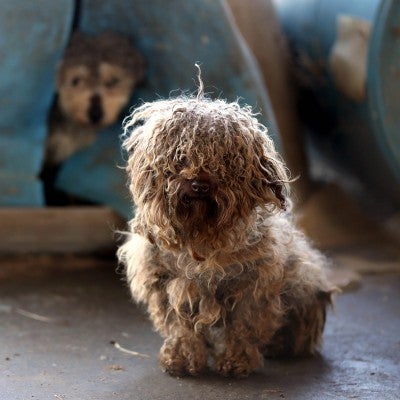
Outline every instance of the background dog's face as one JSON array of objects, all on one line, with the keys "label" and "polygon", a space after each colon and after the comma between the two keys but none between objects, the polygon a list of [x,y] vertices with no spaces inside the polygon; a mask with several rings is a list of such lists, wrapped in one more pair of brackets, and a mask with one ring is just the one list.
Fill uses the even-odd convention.
[{"label": "background dog's face", "polygon": [[285,168],[275,151],[273,143],[266,133],[266,128],[259,124],[249,110],[240,108],[236,103],[229,104],[220,100],[215,101],[191,99],[177,99],[146,104],[136,111],[126,126],[126,131],[140,122],[124,143],[129,152],[128,169],[130,176],[130,186],[144,230],[159,235],[168,232],[178,236],[180,242],[207,240],[223,235],[240,225],[245,228],[256,207],[277,208],[285,208],[285,183],[287,179]]},{"label": "background dog's face", "polygon": [[60,108],[67,117],[77,123],[84,126],[88,125],[92,125],[96,127],[104,127],[114,123],[117,119],[122,109],[127,103],[130,97],[135,84],[135,80],[133,76],[122,68],[115,65],[102,62],[91,68],[84,65],[78,65],[68,68],[64,71],[63,78],[59,83],[58,90]]},{"label": "background dog's face", "polygon": [[68,119],[80,125],[100,128],[110,125],[116,121],[123,107],[127,104],[135,86],[143,79],[144,71],[144,63],[142,58],[132,47],[127,39],[116,34],[108,32],[96,37],[91,37],[81,34],[74,35],[61,63],[58,68],[57,79],[58,104],[60,109]]}]

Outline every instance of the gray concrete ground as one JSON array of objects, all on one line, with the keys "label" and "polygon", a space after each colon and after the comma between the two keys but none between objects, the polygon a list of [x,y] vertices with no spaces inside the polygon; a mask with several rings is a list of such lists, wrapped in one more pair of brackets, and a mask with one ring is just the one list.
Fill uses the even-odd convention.
[{"label": "gray concrete ground", "polygon": [[[157,353],[162,340],[153,331],[144,313],[131,303],[124,284],[112,267],[79,271],[55,271],[37,276],[8,278],[0,281],[0,400],[36,400],[171,399],[306,399],[400,399],[400,274],[372,275],[363,278],[361,286],[355,291],[337,297],[336,313],[329,313],[323,348],[320,355],[311,359],[267,362],[263,370],[244,380],[225,379],[211,374],[203,377],[178,379],[167,376],[158,368]],[[144,354],[148,357],[130,355],[116,348],[114,341],[124,347]]]}]

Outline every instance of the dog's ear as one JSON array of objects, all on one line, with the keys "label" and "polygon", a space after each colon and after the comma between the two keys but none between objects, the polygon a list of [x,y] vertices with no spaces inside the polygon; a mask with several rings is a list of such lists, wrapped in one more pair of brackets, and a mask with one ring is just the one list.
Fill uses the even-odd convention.
[{"label": "dog's ear", "polygon": [[157,189],[155,179],[155,173],[151,167],[149,158],[146,151],[147,144],[143,137],[143,130],[142,121],[133,122],[128,120],[128,122],[124,122],[125,136],[122,146],[126,153],[127,161],[126,170],[128,174],[129,183],[129,187],[135,201],[136,202],[142,204],[147,203],[150,199],[154,199],[157,195]]},{"label": "dog's ear", "polygon": [[124,132],[121,137],[123,141],[122,144],[123,149],[127,152],[128,155],[134,152],[137,146],[141,143],[145,144],[142,137],[144,134],[144,128],[143,130],[144,120],[142,119],[132,119],[130,115],[124,119],[123,124],[123,128]]},{"label": "dog's ear", "polygon": [[125,53],[126,57],[130,59],[129,60],[131,67],[131,72],[133,73],[135,80],[135,84],[137,85],[143,82],[145,78],[146,65],[146,61],[144,57],[137,51],[133,48],[130,48],[130,51]]},{"label": "dog's ear", "polygon": [[83,32],[79,31],[76,31],[72,33],[67,49],[67,50],[74,49],[78,49],[81,45],[85,48],[92,39],[89,35]]},{"label": "dog's ear", "polygon": [[253,181],[252,185],[259,202],[263,204],[273,204],[280,209],[285,210],[289,202],[288,195],[289,191],[288,184],[289,180],[286,166],[276,151],[272,139],[264,132],[258,136],[253,144],[253,151],[254,155],[253,162]]},{"label": "dog's ear", "polygon": [[66,73],[69,68],[79,66],[83,67],[88,64],[93,56],[93,39],[88,35],[82,32],[74,32],[64,52],[64,53],[57,66],[56,74],[56,78],[55,85],[58,92],[65,82]]},{"label": "dog's ear", "polygon": [[104,57],[112,64],[120,66],[131,73],[136,85],[142,82],[145,75],[146,63],[144,58],[132,44],[128,37],[112,31],[106,31],[97,36],[97,43]]},{"label": "dog's ear", "polygon": [[95,40],[91,36],[87,34],[82,32],[76,31],[72,35],[63,55],[62,62],[72,63],[77,66],[83,62],[88,62],[93,55],[94,49],[93,51]]},{"label": "dog's ear", "polygon": [[268,191],[274,196],[273,203],[283,210],[287,209],[288,201],[288,177],[286,172],[286,168],[284,164],[280,159],[276,158],[270,158],[263,156],[260,161],[262,171],[263,175],[263,184],[264,188]]}]

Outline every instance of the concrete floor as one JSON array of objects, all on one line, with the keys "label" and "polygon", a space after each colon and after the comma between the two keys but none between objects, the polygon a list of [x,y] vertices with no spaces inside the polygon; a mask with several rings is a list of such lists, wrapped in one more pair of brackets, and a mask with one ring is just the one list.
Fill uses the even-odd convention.
[{"label": "concrete floor", "polygon": [[[34,277],[17,277],[0,280],[0,400],[53,399],[75,400],[130,399],[175,399],[306,399],[400,399],[400,274],[364,276],[360,289],[337,297],[336,314],[330,313],[328,318],[323,349],[320,355],[312,359],[267,362],[264,370],[244,380],[226,379],[210,375],[198,378],[175,379],[161,373],[156,356],[162,340],[153,331],[145,315],[130,301],[124,284],[112,267],[91,270],[47,273]],[[129,355],[116,348],[111,342],[117,342],[123,347],[146,354],[149,358]]]}]

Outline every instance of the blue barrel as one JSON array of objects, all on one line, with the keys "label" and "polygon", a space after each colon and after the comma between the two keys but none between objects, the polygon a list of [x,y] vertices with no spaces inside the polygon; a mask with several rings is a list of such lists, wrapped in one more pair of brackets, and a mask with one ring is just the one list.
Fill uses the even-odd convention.
[{"label": "blue barrel", "polygon": [[[317,143],[338,161],[348,166],[360,179],[371,193],[375,193],[376,197],[383,197],[396,206],[400,205],[400,30],[400,2],[396,0],[296,0],[275,0],[275,4],[280,21],[292,48],[300,59],[305,60],[315,68],[304,68],[310,79],[310,86],[324,112],[324,118],[329,122],[323,132],[319,132]],[[354,96],[341,89],[336,78],[332,62],[332,58],[338,42],[338,25],[345,19],[370,26],[366,43],[365,72],[365,92]]]}]

